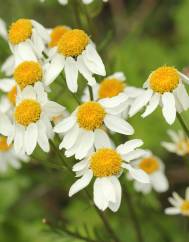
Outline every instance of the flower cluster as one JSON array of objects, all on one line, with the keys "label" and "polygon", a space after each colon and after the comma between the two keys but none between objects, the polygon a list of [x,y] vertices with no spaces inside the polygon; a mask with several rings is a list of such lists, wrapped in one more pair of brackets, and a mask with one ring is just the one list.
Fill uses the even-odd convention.
[{"label": "flower cluster", "polygon": [[[73,29],[63,24],[52,29],[48,29],[32,19],[19,19],[11,24],[7,33],[5,23],[0,21],[0,32],[3,38],[8,42],[12,54],[1,67],[5,77],[0,80],[0,89],[5,94],[1,97],[0,108],[0,169],[4,171],[8,163],[16,168],[20,167],[19,160],[27,161],[34,151],[37,145],[45,152],[49,152],[55,136],[60,137],[59,152],[68,158],[73,156],[75,161],[72,170],[77,179],[68,191],[70,197],[88,186],[90,182],[94,182],[93,186],[94,202],[97,207],[102,210],[109,208],[114,212],[119,209],[121,201],[122,191],[120,179],[122,174],[127,174],[123,177],[134,180],[134,186],[137,191],[148,193],[153,189],[157,192],[164,192],[168,190],[169,184],[165,174],[165,167],[162,160],[149,151],[139,148],[144,144],[141,139],[129,139],[129,136],[134,134],[134,129],[128,119],[147,106],[142,116],[143,118],[151,114],[158,106],[162,107],[163,116],[168,124],[173,124],[177,115],[189,108],[189,98],[184,84],[189,84],[189,78],[172,66],[162,66],[153,71],[149,76],[143,87],[139,88],[127,85],[124,73],[116,72],[107,76],[104,64],[93,41],[83,29]],[[60,78],[66,83],[67,89],[79,104],[69,113],[67,108],[50,99],[49,95],[52,91],[51,87]],[[168,150],[182,156],[189,153],[189,142],[184,133],[168,131],[173,143],[162,142],[163,146]],[[171,204],[177,208],[166,209],[166,213],[181,213],[188,216],[188,190],[184,201],[174,193],[174,199],[170,199]],[[81,100],[77,96],[80,77],[80,73],[85,86]],[[121,142],[117,144],[114,139],[115,134],[121,134]],[[68,1],[58,1],[64,5]],[[82,1],[87,4],[93,1]],[[101,81],[96,80],[96,75]]]}]

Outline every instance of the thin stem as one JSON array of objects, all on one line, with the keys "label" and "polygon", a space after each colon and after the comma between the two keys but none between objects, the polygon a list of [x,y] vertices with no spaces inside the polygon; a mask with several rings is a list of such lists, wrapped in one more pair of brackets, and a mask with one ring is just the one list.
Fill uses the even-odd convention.
[{"label": "thin stem", "polygon": [[105,214],[98,209],[93,202],[93,200],[92,200],[90,195],[86,189],[85,192],[85,193],[87,197],[88,198],[90,203],[95,209],[95,210],[103,223],[106,230],[110,236],[113,240],[115,242],[120,242],[120,240],[117,236],[109,223],[107,218],[106,218]]},{"label": "thin stem", "polygon": [[80,16],[79,5],[79,4],[78,0],[74,0],[73,2],[72,0],[72,6],[74,13],[76,22],[76,26],[79,26],[77,27],[82,28],[82,24]]},{"label": "thin stem", "polygon": [[89,93],[91,102],[92,100],[93,102],[94,98],[93,91],[91,86],[88,85]]},{"label": "thin stem", "polygon": [[182,127],[184,131],[188,138],[189,138],[189,130],[182,117],[178,112],[177,114],[177,118],[180,123],[180,124]]},{"label": "thin stem", "polygon": [[126,202],[128,206],[128,210],[130,214],[130,216],[132,220],[136,235],[138,242],[144,242],[144,239],[143,238],[141,229],[140,224],[139,222],[134,208],[132,199],[128,191],[129,190],[124,187],[124,191],[123,193],[125,196]]},{"label": "thin stem", "polygon": [[57,148],[53,141],[51,140],[50,139],[50,143],[55,153],[63,163],[67,169],[68,171],[72,173],[72,171],[70,167],[69,167],[65,161],[63,156],[61,154],[60,150],[58,149]]}]

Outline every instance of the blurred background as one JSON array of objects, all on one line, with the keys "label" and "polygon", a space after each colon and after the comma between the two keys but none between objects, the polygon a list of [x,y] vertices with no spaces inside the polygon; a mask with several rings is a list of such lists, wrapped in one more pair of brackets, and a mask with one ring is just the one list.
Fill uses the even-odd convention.
[{"label": "blurred background", "polygon": [[[0,18],[6,21],[7,25],[19,18],[31,18],[37,20],[46,27],[51,28],[57,25],[67,25],[74,28],[83,28],[89,33],[96,44],[107,68],[107,74],[111,74],[116,71],[122,71],[126,74],[128,85],[141,86],[153,69],[165,64],[174,66],[185,73],[189,72],[189,31],[188,22],[189,0],[109,0],[109,3],[103,4],[101,0],[95,0],[91,5],[81,5],[76,9],[76,0],[66,6],[62,6],[55,0],[47,0],[43,3],[37,0],[0,0]],[[95,230],[103,234],[100,221],[82,193],[69,200],[67,193],[70,186],[74,180],[60,165],[57,157],[52,154],[52,164],[46,164],[46,155],[37,150],[35,153],[32,160],[29,164],[25,164],[19,171],[10,170],[7,174],[0,174],[0,242],[18,242],[83,241],[71,239],[48,228],[49,227],[41,222],[45,218],[54,221],[61,221],[73,229],[77,229],[86,233],[84,224],[87,224],[90,233],[94,233]],[[134,194],[133,200],[146,242],[187,242],[189,237],[187,223],[183,217],[168,217],[163,214],[163,209],[168,205],[167,198],[172,190],[176,190],[182,194],[189,183],[189,176],[186,166],[189,157],[181,158],[170,154],[161,147],[160,142],[168,139],[166,131],[170,128],[163,120],[160,109],[145,119],[143,119],[137,114],[131,121],[136,130],[135,137],[143,139],[146,147],[162,158],[166,165],[167,175],[170,182],[170,190],[165,194],[159,195],[152,193],[148,195]],[[123,199],[121,208],[115,215],[110,212],[107,213],[117,232],[124,242],[135,242],[135,236],[126,206],[127,201]],[[0,65],[10,53],[7,43],[0,37]],[[65,94],[63,89],[58,102],[66,105],[71,112],[76,104],[72,102],[70,96]],[[177,122],[171,128],[177,129],[181,128]],[[80,11],[80,23],[76,16],[76,11]],[[184,116],[188,124],[189,116],[186,112]],[[128,189],[132,191],[132,183],[129,182]],[[52,89],[56,92],[56,86]]]}]

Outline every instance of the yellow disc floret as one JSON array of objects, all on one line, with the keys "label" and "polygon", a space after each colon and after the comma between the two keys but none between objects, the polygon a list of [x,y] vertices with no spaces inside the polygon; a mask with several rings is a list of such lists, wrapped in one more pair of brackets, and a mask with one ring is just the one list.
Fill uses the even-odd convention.
[{"label": "yellow disc floret", "polygon": [[20,87],[22,89],[28,85],[31,85],[38,81],[41,81],[43,73],[42,74],[42,69],[41,65],[37,62],[33,61],[25,61],[18,65],[14,72],[14,78],[17,83]]},{"label": "yellow disc floret", "polygon": [[98,103],[97,102],[89,101],[91,102],[87,102],[79,106],[77,114],[77,121],[80,127],[85,129],[88,130],[93,130],[101,127],[103,124],[104,119],[105,115],[105,111],[103,107]]},{"label": "yellow disc floret", "polygon": [[7,142],[7,138],[4,136],[0,136],[0,152],[5,152],[9,150],[11,146],[12,145],[8,145]]},{"label": "yellow disc floret", "polygon": [[83,30],[75,29],[74,30],[70,30],[65,33],[60,39],[58,43],[58,49],[59,53],[60,53],[67,57],[72,56],[70,57],[75,57],[79,56],[86,47],[90,40],[88,36]]},{"label": "yellow disc floret", "polygon": [[60,39],[69,29],[68,27],[64,26],[58,26],[54,28],[53,29],[50,35],[50,39],[51,39],[49,43],[49,47],[53,47],[57,46],[58,43]]},{"label": "yellow disc floret", "polygon": [[181,209],[182,214],[185,215],[189,216],[189,200],[184,200],[182,204],[180,209]]},{"label": "yellow disc floret", "polygon": [[16,101],[17,89],[16,85],[8,92],[7,96],[9,100],[12,105],[15,105]]},{"label": "yellow disc floret", "polygon": [[159,163],[155,157],[146,157],[148,158],[144,158],[143,161],[142,159],[139,165],[140,169],[144,170],[146,173],[150,174],[158,170],[159,168]]},{"label": "yellow disc floret", "polygon": [[122,160],[120,155],[114,150],[110,148],[102,148],[97,151],[91,156],[90,163],[90,168],[92,169],[94,176],[99,177],[105,177],[110,176],[117,175],[120,173],[121,169],[121,162]]},{"label": "yellow disc floret", "polygon": [[167,66],[162,66],[164,67],[161,67],[152,72],[149,79],[149,84],[151,88],[154,92],[157,92],[162,94],[166,92],[171,92],[178,86],[180,77],[179,78],[179,74],[176,68]]},{"label": "yellow disc floret", "polygon": [[116,96],[121,92],[123,91],[125,86],[123,82],[119,80],[114,78],[115,79],[107,79],[103,80],[100,84],[98,93],[100,98],[105,98],[109,97],[110,98]]},{"label": "yellow disc floret", "polygon": [[28,19],[20,19],[15,22],[11,24],[8,35],[9,40],[11,43],[11,44],[15,45],[25,41],[27,39],[31,37],[32,33],[32,24],[30,20]]},{"label": "yellow disc floret", "polygon": [[14,116],[17,123],[24,126],[28,126],[29,124],[37,122],[40,118],[41,112],[42,111],[39,102],[36,101],[31,99],[25,99],[19,104],[18,105],[15,110]]}]

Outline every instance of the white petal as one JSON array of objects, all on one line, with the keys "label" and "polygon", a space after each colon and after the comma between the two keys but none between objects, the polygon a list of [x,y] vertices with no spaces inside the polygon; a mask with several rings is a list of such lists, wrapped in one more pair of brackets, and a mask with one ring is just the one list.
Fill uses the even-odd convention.
[{"label": "white petal", "polygon": [[106,132],[101,129],[96,129],[95,132],[95,142],[94,140],[95,144],[94,144],[96,148],[96,149],[103,148],[103,147],[110,148],[112,147],[111,142]]},{"label": "white petal", "polygon": [[68,131],[75,125],[76,121],[76,117],[73,115],[69,117],[64,119],[55,126],[54,131],[54,132],[59,133],[67,132]]},{"label": "white petal", "polygon": [[81,171],[82,170],[87,167],[87,166],[89,162],[87,159],[85,159],[81,161],[76,163],[73,167],[72,170],[75,172]]},{"label": "white petal", "polygon": [[24,41],[26,42],[21,42],[21,43],[15,46],[15,57],[19,58],[17,59],[16,60],[17,64],[21,63],[23,61],[30,60],[37,61],[37,58],[32,47],[28,41]]},{"label": "white petal", "polygon": [[93,194],[94,192],[94,202],[97,207],[101,210],[104,211],[108,206],[108,202],[105,197],[101,187],[102,187],[101,184],[101,179],[99,178],[97,178],[94,183],[94,187],[93,190],[94,188]]},{"label": "white petal", "polygon": [[110,98],[106,98],[99,100],[99,103],[105,108],[113,108],[118,106],[122,103],[126,101],[128,98],[124,93],[120,93],[120,94],[114,97]]},{"label": "white petal", "polygon": [[1,113],[0,116],[0,134],[4,135],[5,136],[10,136],[12,134],[13,130],[13,126],[10,120],[6,114]]},{"label": "white petal", "polygon": [[16,126],[15,131],[14,146],[15,152],[18,154],[21,152],[24,147],[24,135],[25,129],[21,126]]},{"label": "white petal", "polygon": [[178,99],[178,100],[182,106],[184,110],[187,110],[189,107],[189,97],[187,92],[186,89],[183,84],[180,84],[175,91],[176,95]]},{"label": "white petal", "polygon": [[121,154],[121,155],[126,154],[143,145],[143,141],[139,139],[134,139],[129,141],[128,141],[124,144],[119,145],[116,150],[117,150],[117,152]]},{"label": "white petal", "polygon": [[4,62],[2,65],[1,69],[3,73],[4,72],[6,75],[7,76],[11,76],[13,74],[15,65],[15,60],[14,55],[10,55]]},{"label": "white petal", "polygon": [[150,101],[144,113],[141,115],[143,118],[151,114],[157,107],[159,103],[160,99],[160,94],[155,93],[150,100]]},{"label": "white petal", "polygon": [[171,207],[170,208],[166,208],[165,210],[165,214],[170,215],[175,215],[180,214],[180,212],[179,208]]},{"label": "white petal", "polygon": [[177,150],[177,148],[175,144],[167,142],[161,142],[161,145],[170,152],[176,152]]},{"label": "white petal", "polygon": [[139,111],[148,103],[152,96],[153,92],[153,91],[149,89],[149,90],[142,91],[144,92],[136,98],[134,102],[133,102],[129,111],[129,116],[131,117],[133,116]]},{"label": "white petal", "polygon": [[83,57],[81,56],[80,55],[77,59],[78,69],[79,71],[84,77],[88,82],[89,85],[92,86],[96,84],[96,80],[95,79],[92,75],[92,74],[87,68],[83,60]]},{"label": "white petal", "polygon": [[66,133],[62,141],[59,146],[59,149],[65,148],[66,149],[70,149],[76,142],[80,132],[79,133],[79,128],[77,124],[70,130],[70,131]]},{"label": "white petal", "polygon": [[44,26],[37,22],[38,21],[32,20],[32,24],[34,28],[35,28],[38,33],[38,35],[40,35],[43,40],[47,43],[51,40],[50,39],[48,32],[46,28],[44,28]]},{"label": "white petal", "polygon": [[151,182],[153,187],[155,191],[160,192],[164,192],[168,190],[169,186],[168,181],[165,175],[166,174],[162,174],[164,173],[160,171],[158,172],[154,172],[156,173],[152,174],[150,178],[151,178]]},{"label": "white petal", "polygon": [[186,200],[189,200],[189,187],[186,188],[185,196]]},{"label": "white petal", "polygon": [[0,79],[0,89],[5,92],[9,92],[16,84],[15,80],[10,78],[3,78],[5,79]]},{"label": "white petal", "polygon": [[134,168],[130,165],[125,163],[121,165],[123,166],[122,167],[127,169],[130,173],[130,174],[133,178],[139,182],[144,183],[150,183],[150,180],[148,174],[143,171],[144,170]]},{"label": "white petal", "polygon": [[6,24],[4,20],[0,18],[0,36],[4,38],[6,41],[7,39],[7,29]]},{"label": "white petal", "polygon": [[164,117],[168,124],[170,124],[170,125],[174,123],[176,116],[176,114],[175,99],[172,93],[167,93],[169,92],[162,94],[162,106],[163,104],[162,112]]},{"label": "white petal", "polygon": [[39,119],[38,126],[38,136],[37,141],[42,150],[46,152],[49,152],[50,148],[49,142],[48,140],[46,128],[44,123],[40,120]]},{"label": "white petal", "polygon": [[103,63],[101,59],[94,46],[95,45],[89,44],[86,48],[85,52],[84,50],[83,53],[83,59],[85,63],[85,64],[91,72],[100,75],[105,76],[106,74],[105,68]]},{"label": "white petal", "polygon": [[128,135],[132,135],[134,132],[134,130],[132,126],[126,121],[116,116],[112,115],[106,115],[104,121],[105,124],[107,128],[111,130],[112,131],[123,134]]},{"label": "white petal", "polygon": [[[21,93],[21,97],[24,99],[36,99],[36,94],[34,90],[33,86],[28,85],[28,86],[25,87]],[[17,96],[18,98],[19,100],[19,95]]]},{"label": "white petal", "polygon": [[86,187],[87,187],[91,180],[93,176],[93,174],[91,170],[88,170],[88,172],[84,174],[84,176],[76,181],[71,187],[69,191],[69,197],[73,196],[73,195]]},{"label": "white petal", "polygon": [[80,140],[80,142],[77,149],[75,154],[75,158],[80,160],[81,159],[82,159],[87,155],[89,151],[92,147],[94,143],[94,132],[92,131],[85,131],[83,130]]},{"label": "white petal", "polygon": [[145,150],[141,149],[137,149],[132,151],[128,153],[127,152],[124,156],[123,154],[122,156],[126,162],[130,162],[130,161],[138,159],[146,155],[147,152]]},{"label": "white petal", "polygon": [[25,149],[27,154],[30,155],[32,154],[37,144],[38,131],[37,126],[37,125],[33,123],[34,124],[30,124],[26,129],[24,139],[24,143]]},{"label": "white petal", "polygon": [[109,208],[114,212],[115,212],[119,209],[121,202],[121,197],[122,195],[121,190],[121,186],[119,181],[117,177],[113,176],[110,178],[114,188],[114,193],[115,191],[116,198],[114,204],[113,202],[109,202]]},{"label": "white petal", "polygon": [[69,90],[74,93],[77,92],[78,86],[77,82],[78,76],[78,69],[76,61],[71,57],[67,57],[69,58],[66,58],[65,65],[65,70],[66,82]]},{"label": "white petal", "polygon": [[50,84],[56,79],[63,69],[65,64],[65,59],[63,55],[61,55],[57,54],[53,59],[48,68],[46,72],[45,71],[44,81],[45,79],[45,84],[48,85]]},{"label": "white petal", "polygon": [[65,109],[63,106],[53,101],[49,101],[44,105],[43,109],[44,111],[50,119],[61,114],[62,114]]}]

